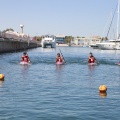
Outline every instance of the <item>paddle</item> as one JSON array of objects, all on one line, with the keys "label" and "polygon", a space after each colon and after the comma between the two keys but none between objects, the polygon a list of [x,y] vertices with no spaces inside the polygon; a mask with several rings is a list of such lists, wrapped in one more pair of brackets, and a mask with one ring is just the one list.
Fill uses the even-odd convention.
[{"label": "paddle", "polygon": [[95,62],[95,63],[99,64],[99,60],[98,62],[97,60],[94,56]]},{"label": "paddle", "polygon": [[60,50],[60,54],[61,54],[64,61],[64,63],[66,63],[65,59],[60,49],[58,50]]},{"label": "paddle", "polygon": [[98,64],[100,63],[96,60],[94,61]]},{"label": "paddle", "polygon": [[[29,61],[27,62],[31,63],[31,61],[29,57],[28,56]],[[27,53],[27,55],[28,55],[28,54]]]}]

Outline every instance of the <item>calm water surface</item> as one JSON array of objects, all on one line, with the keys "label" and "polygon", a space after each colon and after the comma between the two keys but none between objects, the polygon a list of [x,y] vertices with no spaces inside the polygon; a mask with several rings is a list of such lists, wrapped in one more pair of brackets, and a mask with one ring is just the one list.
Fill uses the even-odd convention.
[{"label": "calm water surface", "polygon": [[[28,51],[29,56],[33,64],[29,66],[21,66],[19,63],[21,58],[22,52],[14,53],[0,54],[0,73],[5,74],[5,81],[0,83],[0,120],[61,120],[120,120],[120,66],[115,65],[120,59],[120,51],[104,50],[106,51],[99,50],[95,50],[91,48],[69,47],[59,47],[55,49],[44,49],[40,48],[29,50]],[[56,55],[59,51],[60,48],[67,62],[67,65],[57,66],[55,64],[55,59]],[[87,60],[89,52],[93,52],[94,56],[97,58],[100,63],[98,66],[91,66],[91,67],[87,65]],[[100,95],[98,89],[101,84],[105,84],[108,88],[107,95]]]}]

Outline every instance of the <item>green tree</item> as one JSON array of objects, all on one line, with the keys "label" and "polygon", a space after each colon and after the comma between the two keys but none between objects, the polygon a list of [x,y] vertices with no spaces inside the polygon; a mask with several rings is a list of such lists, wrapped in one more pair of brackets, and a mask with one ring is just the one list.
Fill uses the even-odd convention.
[{"label": "green tree", "polygon": [[65,42],[68,43],[72,43],[70,42],[74,39],[73,38],[72,36],[65,36]]},{"label": "green tree", "polygon": [[33,39],[37,41],[40,41],[40,43],[43,38],[43,36],[34,36]]},{"label": "green tree", "polygon": [[14,32],[14,29],[10,28],[6,28],[8,29],[3,30],[3,32],[12,31]]}]

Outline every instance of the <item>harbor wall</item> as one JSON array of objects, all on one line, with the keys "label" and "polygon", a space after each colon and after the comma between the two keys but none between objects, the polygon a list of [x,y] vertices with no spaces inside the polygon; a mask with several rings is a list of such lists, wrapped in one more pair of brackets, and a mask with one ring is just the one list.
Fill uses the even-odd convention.
[{"label": "harbor wall", "polygon": [[38,47],[41,46],[37,44],[37,43],[29,41],[21,41],[8,39],[2,38],[0,38],[0,53],[8,52],[12,52],[17,51],[29,49]]}]

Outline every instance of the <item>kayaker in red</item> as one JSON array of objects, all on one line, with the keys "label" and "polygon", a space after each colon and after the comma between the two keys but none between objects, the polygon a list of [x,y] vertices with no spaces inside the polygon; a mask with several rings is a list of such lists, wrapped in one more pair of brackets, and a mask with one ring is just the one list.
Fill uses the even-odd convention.
[{"label": "kayaker in red", "polygon": [[88,63],[95,63],[96,59],[91,52],[90,55],[88,58]]},{"label": "kayaker in red", "polygon": [[22,62],[30,62],[30,60],[26,52],[24,52],[22,58]]},{"label": "kayaker in red", "polygon": [[63,62],[63,59],[60,55],[60,53],[58,53],[56,58],[56,62]]}]

